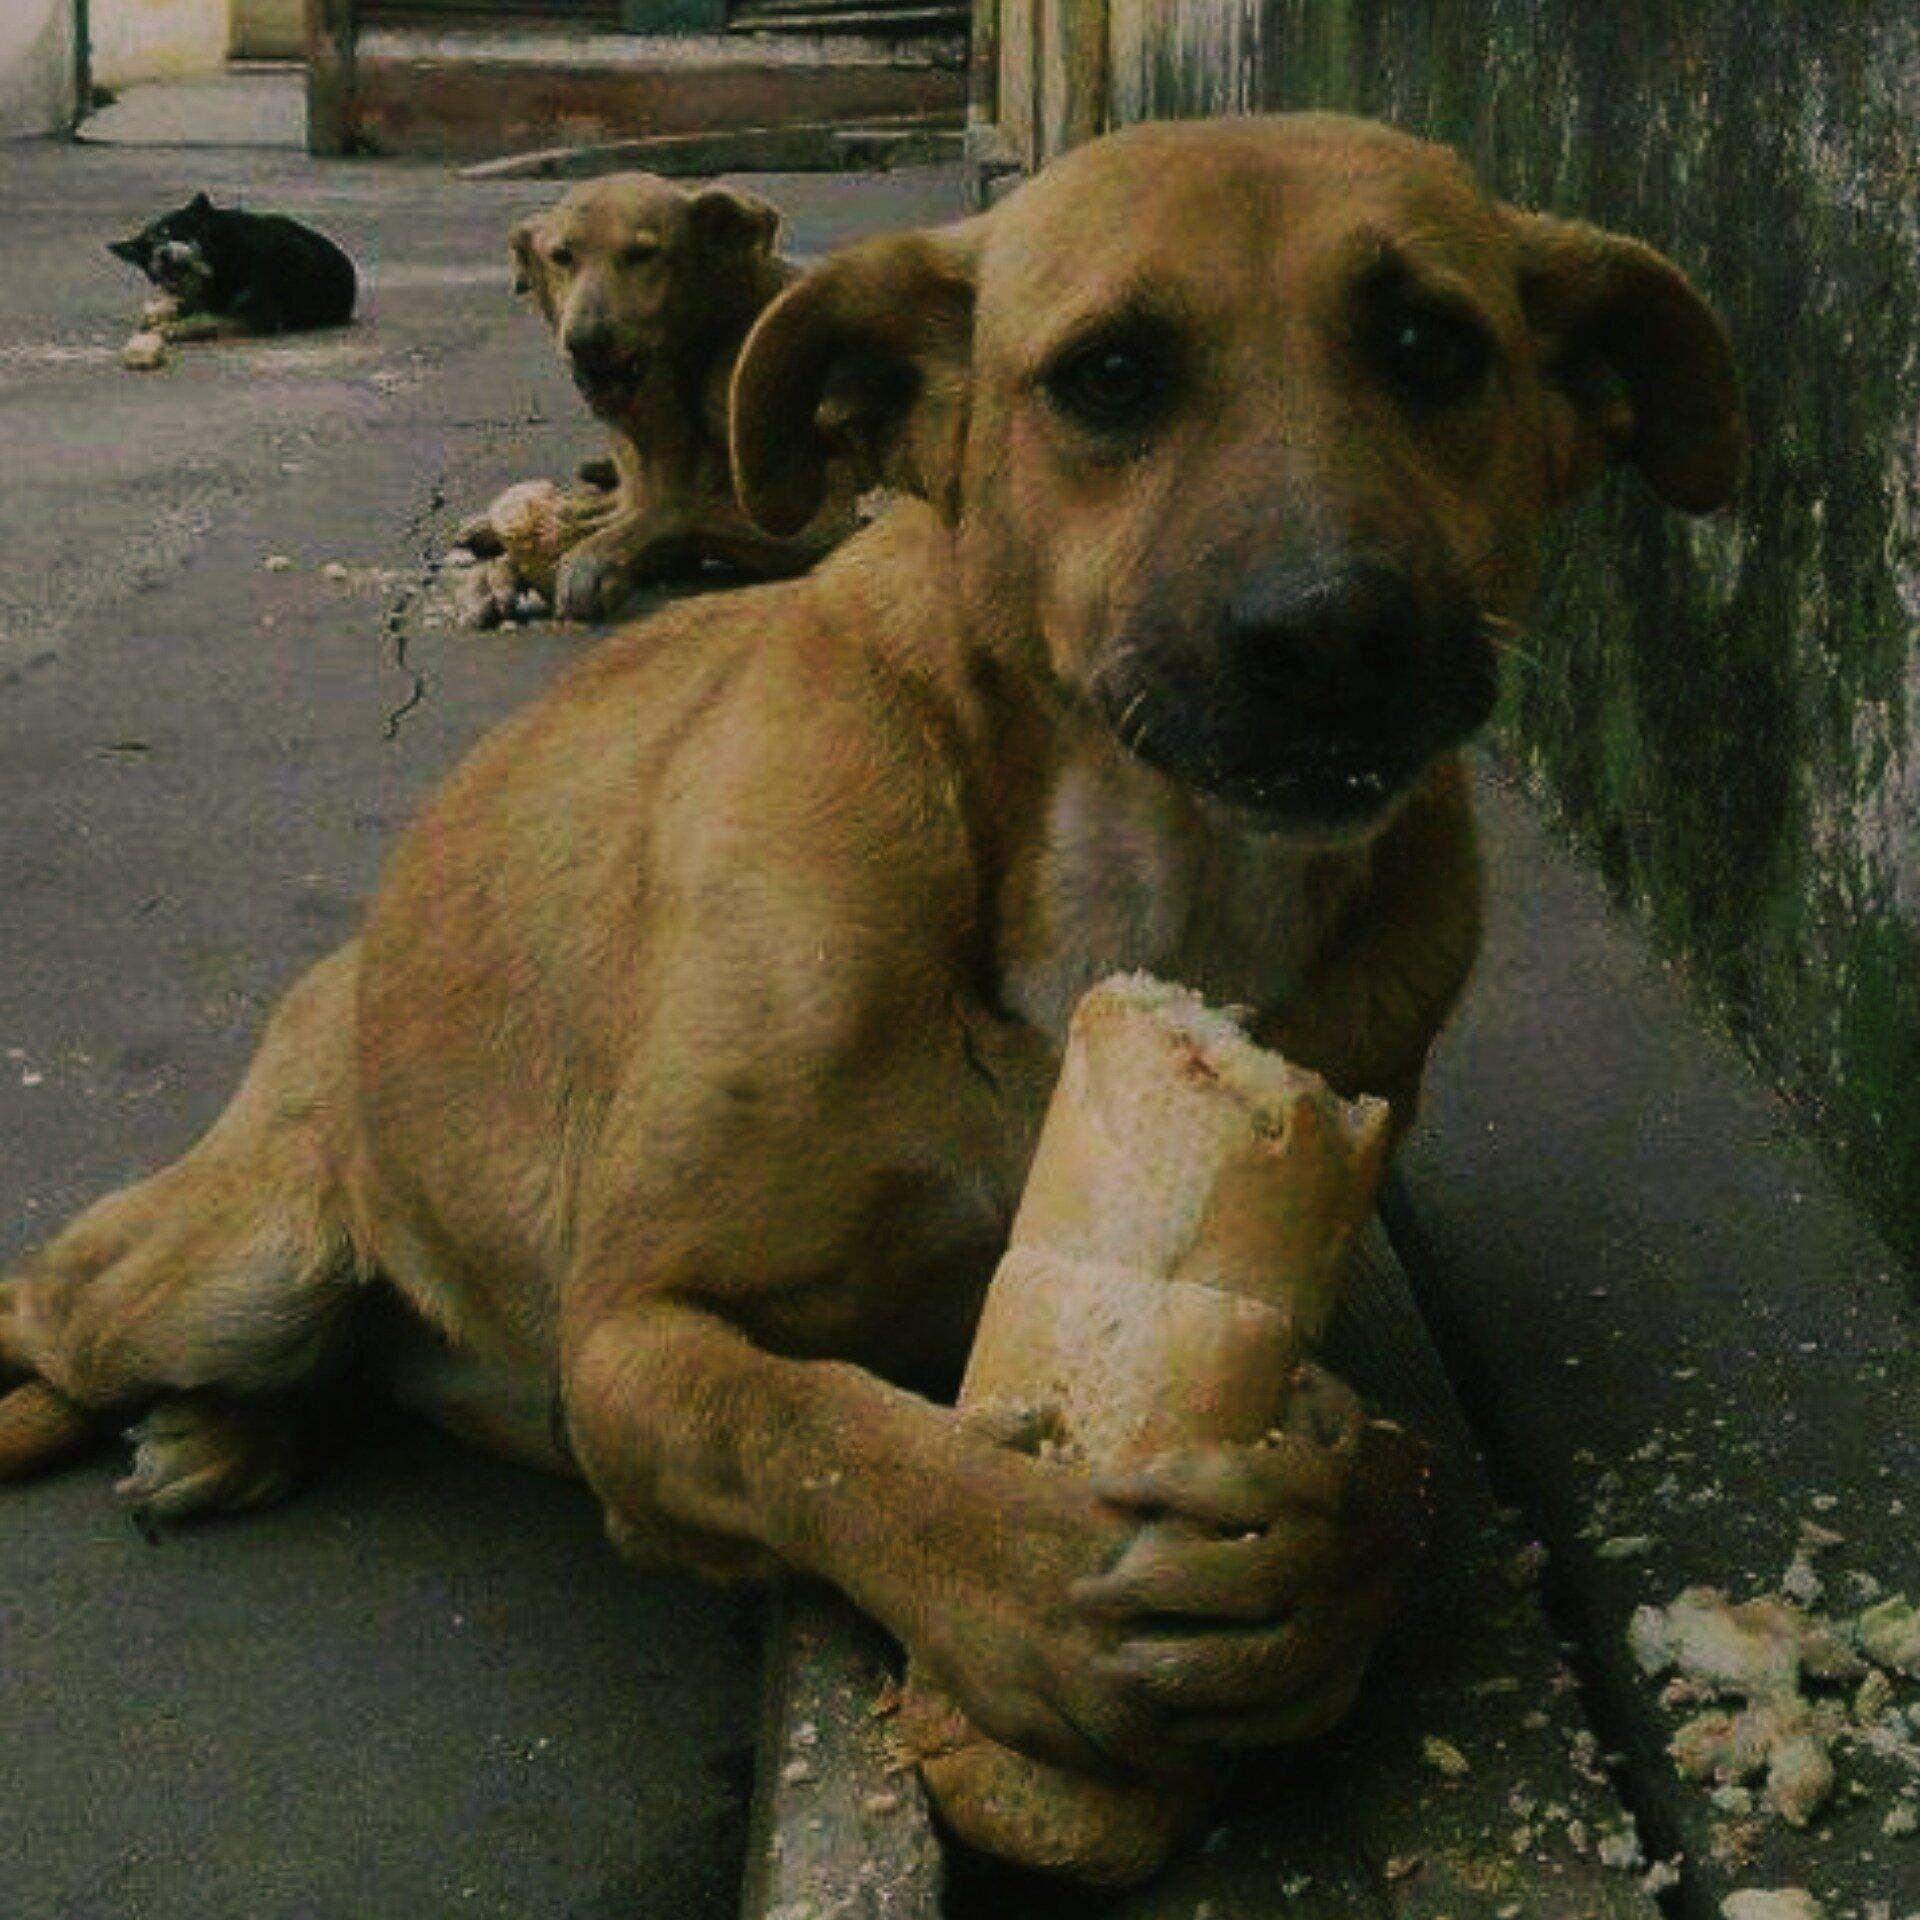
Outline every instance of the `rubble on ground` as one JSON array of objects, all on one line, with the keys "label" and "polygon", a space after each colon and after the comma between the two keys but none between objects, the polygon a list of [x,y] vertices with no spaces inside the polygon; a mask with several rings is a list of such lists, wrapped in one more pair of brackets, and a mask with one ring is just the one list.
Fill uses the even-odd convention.
[{"label": "rubble on ground", "polygon": [[120,359],[124,368],[139,371],[154,370],[164,365],[168,356],[168,343],[161,333],[151,330],[141,330],[131,334],[121,348]]},{"label": "rubble on ground", "polygon": [[1787,1888],[1775,1890],[1748,1889],[1731,1894],[1721,1905],[1722,1920],[1824,1920],[1824,1908],[1805,1889]]},{"label": "rubble on ground", "polygon": [[[1668,1607],[1641,1606],[1632,1617],[1626,1637],[1637,1664],[1649,1678],[1669,1677],[1661,1699],[1672,1709],[1702,1708],[1679,1727],[1669,1748],[1681,1777],[1711,1786],[1715,1807],[1737,1821],[1768,1813],[1804,1829],[1833,1795],[1836,1749],[1853,1745],[1903,1763],[1920,1781],[1920,1709],[1896,1705],[1896,1675],[1920,1674],[1920,1615],[1902,1595],[1889,1596],[1851,1618],[1816,1615],[1793,1597],[1825,1586],[1811,1571],[1805,1538],[1779,1594],[1736,1603],[1717,1586],[1688,1587]],[[1735,1920],[1765,1920],[1775,1909],[1755,1907]],[[1906,1830],[1897,1808],[1888,1833]],[[1824,1697],[1809,1695],[1818,1686],[1834,1690]]]}]

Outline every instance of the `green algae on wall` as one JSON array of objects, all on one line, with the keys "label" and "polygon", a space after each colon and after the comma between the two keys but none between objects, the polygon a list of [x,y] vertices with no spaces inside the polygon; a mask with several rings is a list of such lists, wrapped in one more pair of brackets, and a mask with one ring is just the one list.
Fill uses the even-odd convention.
[{"label": "green algae on wall", "polygon": [[1466,0],[1445,9],[1378,0],[1112,0],[1109,118],[1317,106],[1376,114],[1461,147],[1496,192],[1637,233],[1690,271],[1727,319],[1743,368],[1754,458],[1738,512],[1691,523],[1665,512],[1623,478],[1582,509],[1549,576],[1505,702],[1506,735],[1606,874],[1701,985],[1758,1063],[1812,1120],[1908,1255],[1920,1255],[1920,455],[1920,15],[1909,3],[1695,0],[1596,7],[1587,0]]}]

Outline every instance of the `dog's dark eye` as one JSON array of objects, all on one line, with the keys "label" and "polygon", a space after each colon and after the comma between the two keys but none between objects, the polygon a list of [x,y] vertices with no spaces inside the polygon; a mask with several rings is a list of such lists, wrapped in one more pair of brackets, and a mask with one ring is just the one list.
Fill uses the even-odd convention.
[{"label": "dog's dark eye", "polygon": [[1442,307],[1397,304],[1378,319],[1367,342],[1368,352],[1386,381],[1405,403],[1433,409],[1459,404],[1478,393],[1492,366],[1493,347],[1483,328],[1466,316]]},{"label": "dog's dark eye", "polygon": [[571,247],[563,243],[552,247],[549,251],[548,258],[553,265],[564,270],[573,267],[576,255]]},{"label": "dog's dark eye", "polygon": [[1055,406],[1075,422],[1100,434],[1135,435],[1153,426],[1170,407],[1177,387],[1178,366],[1173,346],[1160,329],[1142,324],[1106,331],[1066,351],[1042,376],[1042,386]]},{"label": "dog's dark eye", "polygon": [[622,258],[628,266],[642,266],[654,260],[660,251],[659,243],[651,240],[636,240],[623,249]]}]

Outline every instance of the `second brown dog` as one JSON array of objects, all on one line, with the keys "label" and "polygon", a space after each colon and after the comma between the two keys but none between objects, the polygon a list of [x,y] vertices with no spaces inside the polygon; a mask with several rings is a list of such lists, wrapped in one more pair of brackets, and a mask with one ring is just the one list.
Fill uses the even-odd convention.
[{"label": "second brown dog", "polygon": [[772,204],[749,192],[715,185],[691,192],[653,175],[633,171],[584,182],[510,235],[516,288],[534,296],[581,396],[610,430],[618,484],[605,521],[573,547],[560,567],[553,608],[564,619],[610,618],[640,585],[711,562],[760,579],[802,572],[849,532],[854,524],[852,485],[835,484],[806,525],[787,537],[770,537],[747,520],[734,498],[727,453],[727,395],[738,352],[756,318],[799,271],[775,252],[781,218]]}]

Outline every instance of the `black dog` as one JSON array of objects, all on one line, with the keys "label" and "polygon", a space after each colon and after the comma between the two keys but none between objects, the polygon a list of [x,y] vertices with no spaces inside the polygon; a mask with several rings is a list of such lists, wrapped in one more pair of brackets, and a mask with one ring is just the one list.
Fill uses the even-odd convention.
[{"label": "black dog", "polygon": [[[171,311],[148,316],[174,338],[215,331],[267,333],[342,325],[351,317],[358,287],[353,262],[330,238],[288,217],[217,208],[203,192],[182,207],[153,221],[130,238],[108,244],[110,252],[140,269],[172,301]],[[201,319],[223,324],[194,326]]]}]

